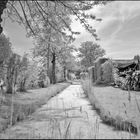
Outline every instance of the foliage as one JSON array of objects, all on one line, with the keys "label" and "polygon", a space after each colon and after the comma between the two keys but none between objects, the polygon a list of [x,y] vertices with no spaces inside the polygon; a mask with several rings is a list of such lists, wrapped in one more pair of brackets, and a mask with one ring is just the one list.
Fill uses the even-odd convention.
[{"label": "foliage", "polygon": [[29,61],[27,57],[27,54],[23,54],[25,55],[22,57],[21,63],[20,61],[19,73],[17,81],[18,85],[18,87],[17,87],[19,91],[23,92],[26,91],[25,87],[26,81],[29,76],[28,69],[28,65]]},{"label": "foliage", "polygon": [[[44,69],[36,73],[36,81],[44,81],[43,77],[49,77],[52,83],[56,83],[56,66],[60,65],[63,70],[64,80],[66,76],[66,70],[75,70],[77,62],[76,63],[75,58],[72,54],[74,47],[69,45],[75,40],[74,36],[79,34],[79,32],[72,31],[71,26],[71,16],[74,16],[77,21],[78,19],[88,32],[89,31],[93,35],[95,39],[99,39],[96,34],[96,30],[93,27],[89,25],[88,20],[91,19],[96,21],[100,21],[102,20],[95,17],[97,16],[90,14],[85,13],[96,5],[101,4],[106,4],[105,0],[101,2],[77,1],[73,2],[67,1],[40,1],[34,0],[36,1],[8,1],[7,8],[5,12],[12,21],[16,21],[20,24],[24,25],[27,32],[27,37],[33,37],[35,45],[34,54],[35,57],[40,57],[43,64]],[[24,91],[26,86],[26,82],[28,83],[30,81],[32,84],[32,81],[28,80],[31,74],[30,68],[33,69],[27,64],[29,63],[25,55],[21,60],[17,62],[21,64],[17,64],[16,59],[12,56],[9,62],[8,67],[9,75],[6,77],[11,77],[6,81],[10,81],[11,86],[16,84],[17,81],[18,85],[18,89],[21,91]],[[16,75],[12,77],[10,72],[11,68],[14,74]],[[15,81],[13,84],[12,81],[15,77]],[[12,68],[11,64],[15,64]],[[51,75],[50,72],[50,65],[51,67]],[[45,75],[47,71],[47,76]]]},{"label": "foliage", "polygon": [[[49,77],[52,83],[56,83],[56,59],[58,59],[59,63],[63,65],[62,68],[63,66],[64,72],[67,66],[68,68],[68,63],[63,61],[66,57],[64,56],[68,56],[69,47],[65,47],[69,44],[75,39],[74,37],[80,33],[76,32],[71,29],[71,16],[72,16],[77,20],[79,20],[81,24],[85,27],[85,29],[91,33],[96,40],[98,40],[98,38],[96,34],[96,30],[91,26],[89,25],[88,21],[89,19],[97,21],[101,21],[101,19],[96,18],[96,16],[92,14],[88,14],[86,13],[96,5],[101,4],[105,4],[108,2],[104,1],[77,1],[73,2],[67,1],[40,1],[34,0],[36,1],[8,1],[7,7],[8,7],[6,12],[9,18],[10,18],[14,21],[18,22],[20,24],[24,25],[27,31],[27,36],[29,37],[33,37],[35,42],[36,47],[34,53],[36,57],[41,56],[42,58],[43,63],[46,68],[47,74]],[[50,75],[50,73],[50,64],[51,62],[52,70]],[[72,67],[73,64],[69,61],[69,58],[65,59],[68,60]],[[64,46],[65,48],[66,51],[63,51]],[[60,58],[61,55],[64,58]],[[47,59],[47,64],[46,62]]]},{"label": "foliage", "polygon": [[[16,88],[15,86],[18,84],[20,90],[23,90],[24,86],[25,80],[27,77],[27,71],[28,61],[26,55],[26,53],[23,57],[21,61],[21,57],[17,54],[12,52],[11,45],[9,38],[8,38],[3,34],[1,34],[0,39],[0,44],[1,42],[0,48],[0,52],[1,68],[1,75],[5,75],[2,77],[5,78],[6,86],[6,91],[7,93],[11,93],[15,92]],[[4,72],[5,70],[5,74]]]},{"label": "foliage", "polygon": [[56,82],[63,82],[64,80],[64,70],[62,65],[57,61],[56,62]]},{"label": "foliage", "polygon": [[11,43],[9,39],[10,38],[8,38],[3,34],[1,34],[0,37],[0,63],[1,63],[9,57],[11,53]]},{"label": "foliage", "polygon": [[28,72],[28,77],[25,84],[26,88],[26,89],[30,89],[38,87],[39,75],[38,77],[40,69],[39,68],[37,62],[29,62],[28,67],[27,74]]},{"label": "foliage", "polygon": [[[79,32],[74,32],[71,28],[70,24],[71,22],[70,15],[74,15],[75,19],[80,21],[80,22],[85,28],[88,31],[96,38],[94,39],[98,39],[97,34],[96,36],[96,31],[93,27],[89,25],[88,21],[89,19],[97,21],[101,21],[102,20],[96,17],[96,16],[92,14],[88,14],[88,11],[98,4],[105,4],[108,2],[106,1],[57,1],[40,1],[34,0],[36,1],[8,1],[7,8],[8,6],[7,11],[6,11],[8,15],[12,20],[24,25],[27,31],[28,36],[40,36],[39,32],[40,33],[42,32],[43,28],[42,24],[47,23],[46,27],[50,27],[56,31],[64,35],[65,34],[66,36],[66,31],[68,31],[69,35],[67,34],[70,38],[75,38],[72,36],[79,34]],[[38,25],[38,22],[40,22],[40,25]],[[57,23],[59,22],[60,24]]]},{"label": "foliage", "polygon": [[75,46],[71,46],[67,45],[68,46],[64,46],[60,51],[58,57],[59,55],[58,60],[58,61],[62,67],[63,69],[64,79],[65,81],[67,76],[66,75],[66,71],[69,72],[74,72],[79,70],[79,66],[77,60],[76,62],[76,58],[73,54],[73,52],[74,52],[76,51]]},{"label": "foliage", "polygon": [[96,44],[91,41],[87,41],[82,43],[80,48],[79,49],[79,56],[81,59],[81,64],[86,68],[87,68],[94,65],[95,60],[100,57],[101,57],[105,54],[105,50],[100,47],[100,45]]},{"label": "foliage", "polygon": [[8,37],[7,37],[3,34],[1,34],[0,37],[0,77],[5,78],[6,72],[5,74],[6,69],[5,64],[6,66],[6,63],[12,52],[11,47],[11,43]]},{"label": "foliage", "polygon": [[[13,101],[13,115],[12,124],[14,124],[18,122],[23,120],[24,119],[29,115],[30,115],[38,108],[40,108],[40,106],[46,104],[46,100],[47,101],[53,96],[54,96],[60,92],[64,89],[69,86],[69,83],[61,83],[59,84],[53,85],[48,88],[44,90],[44,89],[33,90],[29,93],[31,94],[26,93],[23,95],[20,94],[12,97],[15,99]],[[11,97],[10,94],[7,98],[7,95],[5,99],[5,100],[2,105],[0,101],[0,108],[1,106],[0,113],[0,119],[1,117],[0,126],[0,133],[2,133],[2,131],[9,127],[11,114],[10,108],[11,108],[12,101],[9,97]]]},{"label": "foliage", "polygon": [[6,5],[8,1],[9,0],[2,0],[4,1],[0,1],[0,36],[3,30],[2,26],[1,28],[2,16],[3,12],[6,7]]},{"label": "foliage", "polygon": [[72,69],[75,65],[74,64],[76,63],[74,55],[71,53],[75,50],[75,46],[70,46],[69,45],[65,46],[61,47],[61,48],[58,55],[58,60],[60,64],[64,67],[66,67],[67,70],[72,70]]},{"label": "foliage", "polygon": [[12,94],[14,91],[13,87],[14,88],[15,87],[17,79],[19,67],[20,65],[20,56],[15,53],[13,53],[10,57],[7,63],[7,72],[6,77],[7,75],[6,82],[6,89],[7,91],[5,92],[10,93]]},{"label": "foliage", "polygon": [[[56,63],[59,63],[64,71],[65,74],[65,70],[69,68],[67,67],[72,67],[72,62],[71,60],[75,61],[74,60],[74,58],[72,54],[71,53],[73,52],[74,48],[74,46],[69,45],[69,41],[67,37],[66,36],[59,33],[54,30],[50,29],[49,35],[48,35],[47,37],[47,32],[45,30],[43,34],[44,40],[41,39],[43,38],[38,38],[36,42],[35,43],[36,46],[34,50],[34,56],[36,57],[40,57],[42,58],[41,62],[43,63],[44,67],[46,67],[46,71],[51,71],[51,73],[47,73],[51,81],[51,83],[55,83],[56,81]],[[47,30],[47,28],[45,27],[43,28]],[[49,67],[51,66],[52,68]],[[47,60],[47,64],[46,62]],[[48,41],[49,40],[49,43]],[[49,38],[48,37],[49,36]]]}]

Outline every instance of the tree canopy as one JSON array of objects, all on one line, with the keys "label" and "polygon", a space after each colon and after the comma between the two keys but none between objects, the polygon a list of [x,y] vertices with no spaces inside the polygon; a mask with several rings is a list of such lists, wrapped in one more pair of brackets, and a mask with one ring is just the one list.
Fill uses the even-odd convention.
[{"label": "tree canopy", "polygon": [[79,49],[79,53],[78,57],[79,56],[81,60],[81,64],[86,68],[94,65],[95,60],[99,57],[103,57],[101,56],[105,55],[105,50],[100,47],[101,46],[91,41],[87,41],[82,43],[80,48]]},{"label": "tree canopy", "polygon": [[[74,17],[74,19],[79,21],[88,32],[91,33],[95,40],[99,39],[96,33],[96,29],[95,29],[89,24],[89,20],[100,21],[102,20],[94,15],[87,12],[99,4],[106,4],[108,1],[63,1],[59,0],[55,1],[36,1],[38,0],[30,1],[26,1],[28,0],[22,1],[21,0],[13,1],[7,0],[7,7],[5,10],[5,15],[13,21],[17,22],[25,27],[27,35],[27,37],[32,37],[34,42],[33,56],[38,59],[39,57],[39,62],[38,62],[40,66],[35,69],[35,64],[31,64],[31,63],[26,55],[22,57],[13,52],[12,52],[9,40],[3,35],[1,35],[2,40],[8,44],[1,45],[0,48],[2,50],[0,55],[1,61],[9,57],[7,64],[7,90],[9,93],[13,90],[12,86],[18,83],[19,88],[22,92],[26,90],[26,83],[32,87],[35,80],[36,84],[40,81],[44,81],[48,77],[50,78],[50,82],[54,84],[56,83],[58,78],[57,75],[62,78],[62,80],[66,79],[66,71],[72,71],[79,70],[80,65],[77,62],[75,57],[72,52],[75,51],[76,46],[72,46],[72,44],[75,39],[75,35],[79,35],[81,33],[75,31],[71,28],[72,18],[70,17]],[[87,60],[86,61],[82,55],[82,62],[88,66],[93,64]],[[96,55],[100,56],[101,52],[99,54],[97,50]],[[34,75],[33,76],[32,71],[34,71]],[[93,51],[91,46],[90,50]],[[10,49],[12,53],[10,54]],[[82,54],[82,49],[80,53]],[[95,47],[99,49],[99,47]],[[102,50],[102,54],[104,53]]]},{"label": "tree canopy", "polygon": [[3,34],[1,34],[0,37],[0,63],[4,63],[2,62],[4,61],[8,58],[11,53],[11,47],[12,45],[8,37],[7,37]]},{"label": "tree canopy", "polygon": [[50,28],[50,27],[54,30],[64,35],[64,34],[68,36],[72,38],[75,37],[72,35],[76,34],[80,34],[79,33],[72,30],[71,25],[70,27],[71,21],[70,17],[72,14],[75,18],[75,19],[80,21],[80,22],[85,28],[88,31],[96,38],[94,39],[98,39],[96,32],[96,31],[88,22],[89,18],[90,19],[97,21],[101,21],[102,20],[96,17],[96,16],[92,14],[88,14],[87,11],[91,9],[96,5],[101,4],[105,4],[108,2],[106,1],[63,1],[59,0],[55,1],[36,1],[38,0],[30,1],[22,1],[18,0],[20,1],[8,1],[6,12],[8,15],[12,20],[24,25],[27,31],[28,36],[40,36],[42,32],[44,23],[46,27]]}]

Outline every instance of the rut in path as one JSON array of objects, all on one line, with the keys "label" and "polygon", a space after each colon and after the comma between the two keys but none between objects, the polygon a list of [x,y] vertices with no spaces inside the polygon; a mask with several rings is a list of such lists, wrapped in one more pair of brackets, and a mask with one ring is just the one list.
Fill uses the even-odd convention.
[{"label": "rut in path", "polygon": [[106,139],[113,138],[111,139],[118,138],[131,138],[133,134],[129,134],[128,132],[113,130],[113,128],[103,124],[96,112],[92,107],[89,102],[88,100],[83,93],[83,91],[81,87],[81,85],[71,85],[59,94],[51,99],[51,100],[44,105],[40,108],[27,119],[6,130],[6,132],[2,134],[0,134],[0,138],[16,138],[14,139],[24,138],[28,139],[29,138],[37,138],[35,139],[42,138],[46,139],[53,138],[61,139],[66,138],[81,139],[86,138],[93,139],[102,138]]}]

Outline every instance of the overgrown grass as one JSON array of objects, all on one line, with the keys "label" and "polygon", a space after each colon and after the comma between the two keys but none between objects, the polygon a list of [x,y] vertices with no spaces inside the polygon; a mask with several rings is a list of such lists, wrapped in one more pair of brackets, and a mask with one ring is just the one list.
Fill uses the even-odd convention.
[{"label": "overgrown grass", "polygon": [[[40,122],[40,120],[44,121],[44,125],[41,126],[41,131],[39,128],[39,133],[36,129],[36,123],[34,126],[35,121],[32,122],[32,121],[28,123],[25,121],[27,123],[24,123],[23,121],[22,126],[20,122],[19,126],[21,127],[15,126],[12,131],[12,128],[7,130],[2,137],[2,134],[1,136],[2,138],[7,138],[7,137],[12,139],[14,138],[18,139],[19,138],[31,138],[38,139],[42,138],[49,139],[74,139],[72,138],[78,139],[82,139],[85,135],[86,133],[88,139],[89,138],[97,138],[97,134],[99,129],[97,120],[95,123],[95,125],[91,123],[89,118],[88,113],[86,110],[82,110],[81,106],[76,107],[71,104],[71,102],[67,107],[67,102],[61,97],[59,98],[55,97],[54,99],[55,101],[52,100],[52,102],[48,103],[46,107],[46,104],[44,109],[44,107],[40,110],[36,111],[37,112],[30,117],[35,119],[32,119]],[[88,135],[85,131],[84,133],[85,129],[83,126],[83,122],[81,121],[80,121],[81,125],[74,124],[76,123],[74,122],[78,121],[72,118],[78,118],[81,120],[81,118],[84,122],[85,127],[90,131],[87,132],[89,133]],[[30,130],[25,130],[25,125],[25,124],[29,124],[26,128],[30,128]],[[94,134],[94,129],[96,129],[96,134]],[[52,111],[47,113],[49,114],[46,114],[46,111],[51,111]],[[85,122],[86,120],[88,123],[88,127],[87,124]],[[45,111],[45,113],[44,115],[43,111]],[[52,110],[55,110],[55,112],[54,112]],[[22,128],[23,126],[23,129],[19,129]],[[43,112],[41,113],[40,111],[41,111]],[[80,116],[79,114],[80,112]]]},{"label": "overgrown grass", "polygon": [[92,85],[90,80],[88,79],[83,80],[85,81],[81,81],[82,87],[84,91],[84,92],[88,97],[91,103],[96,110],[100,117],[104,123],[112,126],[116,128],[115,129],[119,130],[123,130],[137,134],[138,132],[137,126],[134,124],[129,120],[125,120],[120,116],[119,115],[119,114],[115,116],[110,113],[112,112],[110,112],[103,107],[102,105],[103,104],[99,102],[94,93],[94,87]]},{"label": "overgrown grass", "polygon": [[47,88],[38,89],[36,90],[32,90],[28,93],[20,94],[21,93],[14,95],[6,95],[4,99],[2,98],[4,97],[0,97],[0,132],[4,131],[7,128],[15,124],[15,123],[25,119],[26,117],[34,112],[35,112],[36,109],[40,107],[48,101],[49,99],[57,94],[70,85],[69,83],[58,83],[60,84],[52,85]]}]

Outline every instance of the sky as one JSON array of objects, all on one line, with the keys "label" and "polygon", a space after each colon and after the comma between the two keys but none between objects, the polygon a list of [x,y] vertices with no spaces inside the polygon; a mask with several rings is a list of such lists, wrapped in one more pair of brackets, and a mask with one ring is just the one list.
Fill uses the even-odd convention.
[{"label": "sky", "polygon": [[[104,19],[100,22],[90,21],[90,23],[97,31],[97,35],[98,35],[100,39],[101,40],[96,43],[100,44],[103,49],[105,49],[106,53],[105,57],[109,57],[113,59],[130,59],[134,57],[134,55],[139,54],[140,56],[140,1],[116,1],[108,4],[104,6],[98,6],[89,11],[92,13],[96,15],[96,17]],[[33,40],[29,38],[26,38],[26,32],[23,26],[19,25],[15,22],[13,23],[9,20],[5,20],[7,21],[3,21],[2,25],[4,29],[4,33],[9,37],[13,47],[14,51],[19,54],[22,55],[26,52],[30,52],[31,48],[33,48]],[[81,33],[82,34],[78,35],[74,43],[73,43],[76,47],[80,47],[80,44],[85,41],[93,41],[94,43],[94,38],[81,26],[79,22],[75,21],[74,20],[71,26],[74,31],[80,31]]]}]

